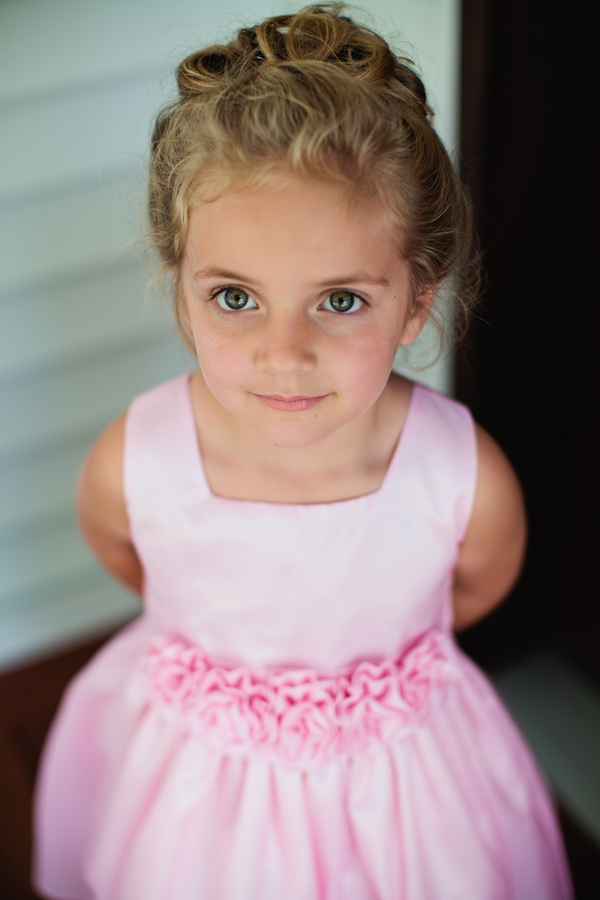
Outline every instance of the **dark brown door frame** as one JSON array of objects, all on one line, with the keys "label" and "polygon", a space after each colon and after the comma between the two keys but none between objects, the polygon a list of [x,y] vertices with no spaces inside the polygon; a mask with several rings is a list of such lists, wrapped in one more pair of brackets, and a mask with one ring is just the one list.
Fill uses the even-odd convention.
[{"label": "dark brown door frame", "polygon": [[595,136],[599,88],[596,35],[587,4],[563,4],[561,9],[540,0],[462,0],[461,147],[463,175],[471,191],[488,280],[478,320],[474,320],[464,352],[458,354],[456,392],[510,455],[524,486],[531,526],[528,560],[520,583],[503,607],[464,637],[463,645],[486,667],[498,666],[550,639],[600,683],[600,592],[597,568],[600,555],[600,498],[598,420],[600,409],[600,301],[596,275],[599,235],[598,146]]}]

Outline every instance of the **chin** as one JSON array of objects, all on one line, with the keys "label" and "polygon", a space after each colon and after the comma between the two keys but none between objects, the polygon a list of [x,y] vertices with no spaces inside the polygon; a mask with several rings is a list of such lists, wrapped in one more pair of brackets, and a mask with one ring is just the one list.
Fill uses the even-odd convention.
[{"label": "chin", "polygon": [[261,438],[277,448],[289,450],[302,450],[320,443],[331,435],[336,429],[320,427],[310,422],[304,423],[283,423],[278,426],[258,428],[252,428]]}]

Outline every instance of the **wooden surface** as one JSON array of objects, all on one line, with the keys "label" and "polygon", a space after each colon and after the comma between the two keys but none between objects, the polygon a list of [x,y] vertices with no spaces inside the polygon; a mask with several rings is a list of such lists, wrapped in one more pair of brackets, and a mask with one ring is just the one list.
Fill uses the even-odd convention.
[{"label": "wooden surface", "polygon": [[[36,900],[29,884],[31,841],[31,804],[37,764],[44,739],[61,696],[68,682],[103,642],[97,641],[45,661],[0,677],[0,897],[4,900]],[[561,821],[579,900],[600,900],[600,849],[565,812],[561,810]]]},{"label": "wooden surface", "polygon": [[31,900],[36,897],[29,885],[31,845],[31,806],[37,766],[44,739],[66,685],[74,675],[100,646],[103,641],[97,641],[59,656],[0,677],[0,897],[4,900]]}]

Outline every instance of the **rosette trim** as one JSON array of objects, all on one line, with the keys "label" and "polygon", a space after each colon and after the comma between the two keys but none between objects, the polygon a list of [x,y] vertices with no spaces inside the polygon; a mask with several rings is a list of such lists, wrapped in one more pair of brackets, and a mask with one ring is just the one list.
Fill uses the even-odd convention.
[{"label": "rosette trim", "polygon": [[363,661],[340,674],[324,674],[313,669],[259,670],[244,666],[212,665],[200,647],[175,637],[162,636],[152,639],[145,654],[144,665],[152,698],[170,711],[186,731],[200,732],[210,746],[226,751],[264,751],[289,762],[330,758],[339,753],[363,750],[374,742],[390,742],[400,739],[427,717],[433,693],[454,678],[456,670],[454,643],[444,632],[435,629],[425,633],[398,658],[375,663]]}]

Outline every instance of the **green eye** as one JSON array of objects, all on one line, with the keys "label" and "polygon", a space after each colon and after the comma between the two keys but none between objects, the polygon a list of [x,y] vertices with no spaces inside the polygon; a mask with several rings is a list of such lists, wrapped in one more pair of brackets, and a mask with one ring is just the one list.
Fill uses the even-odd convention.
[{"label": "green eye", "polygon": [[243,310],[257,307],[256,303],[244,290],[236,288],[227,288],[219,292],[216,296],[217,303],[223,309],[229,311]]},{"label": "green eye", "polygon": [[340,313],[346,313],[356,311],[362,307],[364,301],[356,295],[348,291],[335,291],[326,299],[323,305],[323,309]]}]

